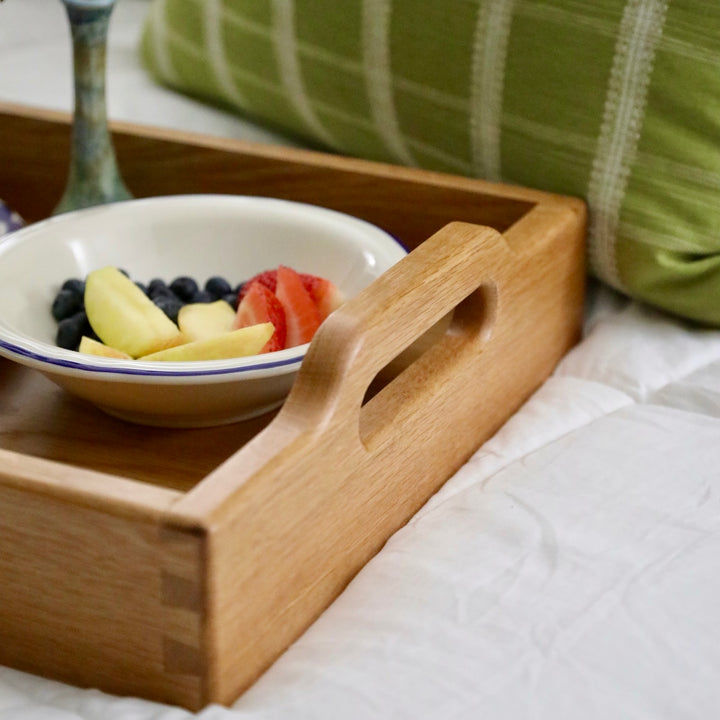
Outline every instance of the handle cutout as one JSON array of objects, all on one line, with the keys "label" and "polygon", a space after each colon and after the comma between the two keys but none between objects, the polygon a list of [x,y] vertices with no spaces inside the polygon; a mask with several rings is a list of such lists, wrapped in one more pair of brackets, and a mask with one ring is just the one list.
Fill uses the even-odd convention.
[{"label": "handle cutout", "polygon": [[436,356],[433,361],[437,364],[434,371],[441,378],[444,372],[450,372],[453,365],[452,359],[465,348],[473,347],[476,352],[491,338],[496,319],[498,306],[498,293],[496,284],[487,283],[479,287],[379,371],[370,383],[363,399],[359,419],[359,433],[361,441],[366,450],[372,451],[387,432],[402,434],[402,428],[395,426],[395,420],[408,393],[412,391],[417,380],[411,377],[423,359],[431,360],[431,353]]}]

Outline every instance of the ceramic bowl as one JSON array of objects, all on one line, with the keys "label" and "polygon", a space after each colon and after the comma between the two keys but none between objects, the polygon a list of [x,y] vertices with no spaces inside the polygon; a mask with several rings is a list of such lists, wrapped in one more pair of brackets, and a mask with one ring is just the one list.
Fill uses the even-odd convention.
[{"label": "ceramic bowl", "polygon": [[388,233],[360,219],[317,206],[271,198],[243,196],[193,195],[131,200],[68,213],[26,227],[0,239],[0,355],[37,370],[62,387],[112,415],[137,423],[170,427],[195,427],[222,424],[247,419],[270,411],[283,403],[306,352],[307,345],[254,356],[221,361],[155,362],[101,358],[58,348],[55,343],[56,325],[49,308],[64,279],[86,276],[92,270],[109,264],[122,268],[138,281],[189,275],[201,281],[218,274],[235,283],[282,264],[332,280],[349,299],[405,255],[403,247]]}]

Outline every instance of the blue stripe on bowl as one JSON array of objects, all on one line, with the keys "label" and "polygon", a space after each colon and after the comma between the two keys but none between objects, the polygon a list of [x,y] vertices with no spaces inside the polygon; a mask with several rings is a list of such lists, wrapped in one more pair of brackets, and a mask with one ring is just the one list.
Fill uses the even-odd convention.
[{"label": "blue stripe on bowl", "polygon": [[170,370],[164,369],[153,370],[111,367],[103,367],[52,357],[31,351],[0,339],[0,347],[1,347],[16,355],[54,366],[102,374],[110,374],[155,377],[183,377],[224,375],[289,366],[302,361],[303,354],[280,360],[269,360],[251,365],[236,367],[220,368],[201,370]]}]

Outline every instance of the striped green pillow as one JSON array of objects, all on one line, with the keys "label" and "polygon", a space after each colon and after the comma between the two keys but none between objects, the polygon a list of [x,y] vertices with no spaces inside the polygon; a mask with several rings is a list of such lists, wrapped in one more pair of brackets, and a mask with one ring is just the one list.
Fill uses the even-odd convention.
[{"label": "striped green pillow", "polygon": [[688,318],[720,326],[720,3],[703,0],[294,0],[153,0],[141,44],[144,63],[158,80],[181,91],[226,106],[332,150],[368,158],[515,183],[586,198],[591,212],[589,240],[590,269],[600,278],[623,292]]}]

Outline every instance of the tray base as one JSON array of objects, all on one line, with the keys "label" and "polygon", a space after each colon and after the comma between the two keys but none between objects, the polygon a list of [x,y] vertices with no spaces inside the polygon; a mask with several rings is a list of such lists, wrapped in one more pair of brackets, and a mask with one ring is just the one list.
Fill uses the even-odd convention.
[{"label": "tray base", "polygon": [[39,373],[0,358],[0,448],[96,471],[104,472],[185,492],[190,489],[270,423],[277,411],[253,419],[224,426],[181,430],[140,426],[109,416],[92,405],[69,394]]}]

